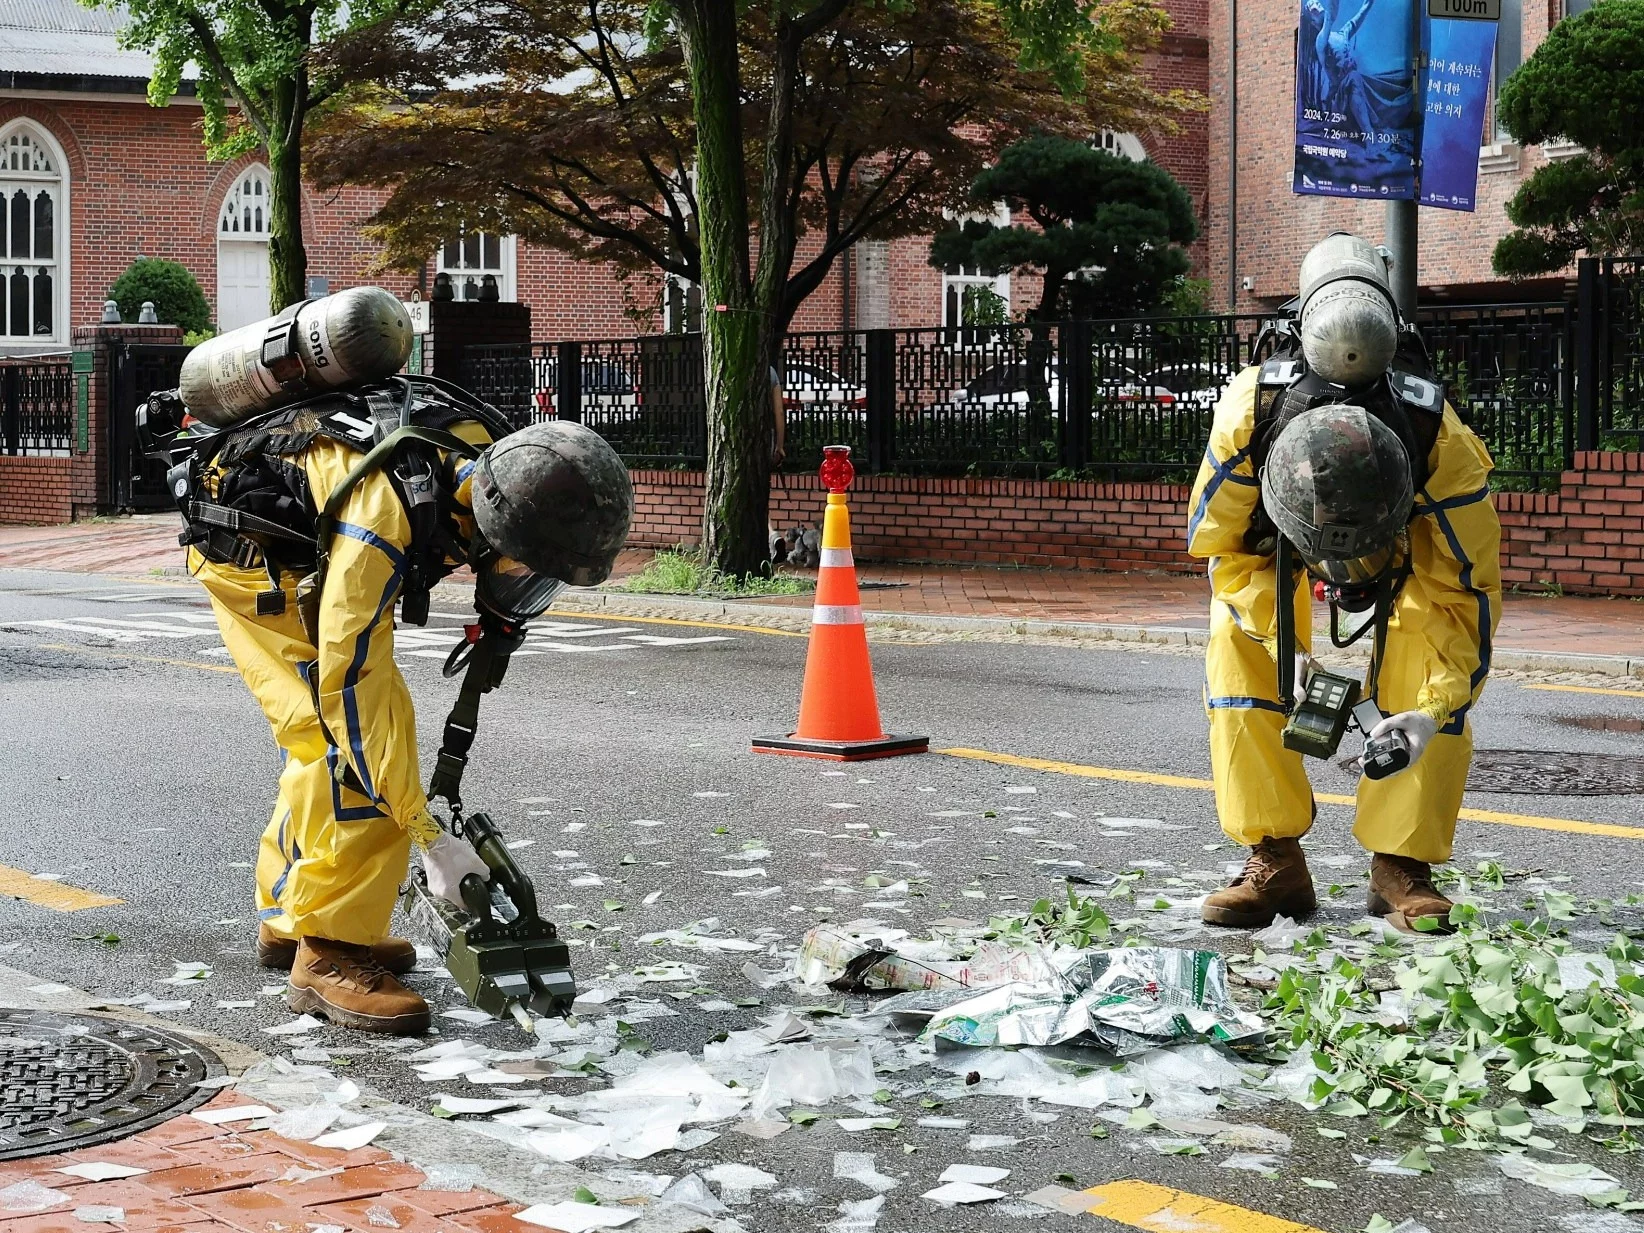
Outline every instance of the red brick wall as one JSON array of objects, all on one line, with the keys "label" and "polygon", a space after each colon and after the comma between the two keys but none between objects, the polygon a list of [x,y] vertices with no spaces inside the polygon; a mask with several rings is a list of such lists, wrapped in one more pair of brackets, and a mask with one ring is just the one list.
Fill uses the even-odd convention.
[{"label": "red brick wall", "polygon": [[99,472],[100,456],[82,455],[64,457],[0,456],[0,524],[53,524],[73,521],[76,517],[94,514],[98,507]]},{"label": "red brick wall", "polygon": [[1576,454],[1575,469],[1564,473],[1559,494],[1497,493],[1495,499],[1503,528],[1503,580],[1509,584],[1554,584],[1569,592],[1644,596],[1644,453],[1598,452]]},{"label": "red brick wall", "polygon": [[[83,100],[0,100],[0,124],[21,114],[45,129],[62,146],[68,161],[70,294],[69,325],[96,323],[110,285],[137,256],[166,258],[183,264],[195,276],[214,311],[217,291],[216,227],[219,210],[237,174],[258,159],[248,158],[227,164],[207,162],[201,142],[199,107],[183,102],[156,109],[141,101],[90,97]],[[368,272],[376,250],[358,231],[379,200],[372,191],[349,188],[321,195],[308,190],[303,200],[310,275],[330,277],[333,291],[372,280],[406,295],[415,281],[403,275],[373,275]]]},{"label": "red brick wall", "polygon": [[[857,478],[850,495],[853,546],[859,558],[1121,570],[1196,570],[1203,567],[1184,552],[1186,488],[1173,485],[868,476]],[[1506,584],[1553,583],[1568,592],[1644,596],[1644,453],[1578,453],[1574,470],[1565,473],[1560,494],[1496,493],[1495,500],[1503,526],[1502,566]],[[667,547],[699,540],[703,476],[696,472],[635,471],[636,515],[629,543],[636,547]],[[782,475],[773,480],[770,522],[779,530],[820,523],[825,497],[814,477]]]},{"label": "red brick wall", "polygon": [[[1186,569],[1194,567],[1182,546],[1186,490],[1172,485],[867,476],[856,479],[850,494],[853,548],[864,560],[922,560],[1103,569]],[[700,538],[703,475],[695,472],[635,471],[636,515],[629,542],[635,547],[666,547]],[[781,529],[820,523],[825,496],[814,476],[784,474],[772,480],[771,523]]]}]

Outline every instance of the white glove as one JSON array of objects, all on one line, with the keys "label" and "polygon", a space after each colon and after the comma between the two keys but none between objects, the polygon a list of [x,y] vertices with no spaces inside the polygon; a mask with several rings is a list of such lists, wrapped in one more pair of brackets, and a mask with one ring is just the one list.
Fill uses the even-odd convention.
[{"label": "white glove", "polygon": [[486,880],[490,874],[489,868],[468,842],[456,840],[449,833],[443,832],[422,854],[429,892],[460,907],[464,906],[459,885],[467,874],[474,873]]},{"label": "white glove", "polygon": [[1321,668],[1318,662],[1308,651],[1297,651],[1294,658],[1295,666],[1295,686],[1299,695],[1304,694],[1309,678]]},{"label": "white glove", "polygon": [[1379,739],[1395,729],[1402,731],[1409,746],[1409,763],[1405,770],[1415,766],[1437,732],[1437,724],[1434,718],[1424,711],[1406,711],[1386,717],[1371,729],[1368,739]]}]

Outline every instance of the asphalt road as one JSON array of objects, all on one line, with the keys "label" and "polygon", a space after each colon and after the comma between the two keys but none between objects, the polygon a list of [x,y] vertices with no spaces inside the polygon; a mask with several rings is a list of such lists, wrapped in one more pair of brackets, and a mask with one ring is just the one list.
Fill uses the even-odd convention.
[{"label": "asphalt road", "polygon": [[[845,767],[749,754],[748,737],[791,727],[806,645],[803,638],[679,625],[558,617],[485,704],[465,795],[499,820],[556,919],[568,927],[582,988],[628,984],[628,998],[588,1012],[594,1024],[622,1005],[653,1049],[691,1052],[796,1000],[785,987],[757,989],[740,971],[750,958],[766,970],[817,921],[873,918],[922,936],[926,921],[1024,911],[1038,896],[1063,894],[1065,875],[1144,867],[1144,889],[1180,900],[1202,893],[1243,855],[1222,841],[1207,791],[1012,767],[937,753]],[[262,1030],[290,1017],[252,956],[251,860],[273,796],[278,761],[263,720],[225,656],[192,584],[0,571],[0,778],[11,787],[0,864],[122,899],[119,905],[63,914],[22,900],[0,899],[0,962],[114,1000],[147,995],[192,1003],[162,1015],[277,1054],[291,1044]],[[955,1161],[1011,1169],[1000,1187],[1018,1196],[1049,1183],[1083,1188],[1126,1178],[1160,1182],[1335,1233],[1363,1229],[1373,1213],[1446,1231],[1611,1233],[1644,1225],[1501,1176],[1489,1154],[1444,1152],[1430,1177],[1369,1173],[1365,1160],[1400,1157],[1417,1139],[1397,1133],[1371,1143],[1369,1127],[1279,1102],[1221,1109],[1212,1117],[1284,1131],[1294,1139],[1273,1177],[1218,1167],[1230,1151],[1161,1156],[1145,1130],[1092,1138],[1092,1111],[967,1093],[962,1079],[922,1067],[882,1075],[890,1099],[764,1140],[729,1132],[684,1157],[670,1152],[623,1167],[676,1175],[726,1160],[757,1166],[781,1180],[732,1212],[751,1230],[817,1229],[874,1191],[835,1174],[836,1153],[872,1153],[879,1173],[898,1179],[878,1220],[880,1230],[995,1229],[1038,1217],[1059,1225],[1091,1218],[1047,1214],[1017,1200],[946,1211],[919,1197]],[[934,641],[874,645],[880,700],[889,730],[930,733],[933,744],[1166,776],[1208,777],[1199,660],[1157,651]],[[1570,833],[1545,818],[1644,827],[1644,796],[1551,796],[1527,774],[1520,794],[1469,794],[1468,805],[1530,822],[1461,822],[1456,859],[1568,876],[1578,894],[1618,896],[1638,890],[1638,837]],[[1494,681],[1475,717],[1478,748],[1638,755],[1644,696],[1542,689],[1526,678]],[[493,1094],[463,1083],[423,1083],[398,1051],[327,1027],[312,1036],[357,1083],[420,1110],[435,1092]],[[1362,856],[1349,836],[1350,810],[1326,805],[1308,845],[1317,871],[1340,885],[1325,918],[1345,926],[1362,912]],[[401,643],[427,752],[454,691],[435,658],[450,636],[416,634]],[[636,937],[712,916],[719,936],[761,940],[766,954],[636,946]],[[1571,1137],[1559,1145],[1644,1194],[1644,1167]],[[477,1026],[442,1017],[440,1033],[520,1050],[531,1043],[512,1025]],[[699,965],[691,980],[632,989],[629,973],[662,960]],[[830,1119],[871,1113],[904,1119],[896,1131],[846,1132]],[[413,976],[439,1010],[463,1003],[445,980]],[[1315,763],[1320,792],[1351,792],[1346,771]],[[180,987],[161,983],[190,961],[210,964],[210,978]],[[1221,932],[1190,942],[1240,953],[1248,939]],[[1013,1147],[967,1151],[971,1134],[1011,1136]],[[965,1118],[967,1130],[916,1127],[930,1116]],[[861,1012],[868,999],[833,997],[828,1001]],[[542,1091],[576,1091],[579,1085],[551,1079]],[[864,884],[909,881],[905,894]]]}]

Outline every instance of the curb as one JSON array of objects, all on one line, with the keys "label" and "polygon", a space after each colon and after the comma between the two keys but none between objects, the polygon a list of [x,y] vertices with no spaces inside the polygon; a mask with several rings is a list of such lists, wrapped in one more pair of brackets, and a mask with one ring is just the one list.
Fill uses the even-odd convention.
[{"label": "curb", "polygon": [[[1058,639],[1199,648],[1208,643],[1208,631],[1198,628],[905,613],[864,610],[869,627],[889,630],[902,629],[938,632],[1033,636]],[[615,592],[604,590],[579,590],[562,592],[550,611],[591,612],[712,622],[756,628],[774,628],[790,632],[809,631],[809,609],[707,598]],[[1492,667],[1508,670],[1578,673],[1644,679],[1644,656],[1609,656],[1496,647]],[[1368,658],[1367,641],[1335,654],[1354,659]],[[459,599],[454,588],[444,598]],[[460,599],[472,599],[465,590]]]}]

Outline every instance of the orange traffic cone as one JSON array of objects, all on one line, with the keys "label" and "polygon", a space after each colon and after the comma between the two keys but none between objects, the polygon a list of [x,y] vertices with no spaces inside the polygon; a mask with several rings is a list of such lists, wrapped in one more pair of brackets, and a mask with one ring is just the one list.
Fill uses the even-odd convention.
[{"label": "orange traffic cone", "polygon": [[785,737],[754,738],[753,751],[844,761],[864,760],[927,751],[929,737],[886,735],[879,716],[852,551],[845,491],[854,475],[847,446],[827,446],[820,476],[829,489],[822,537],[817,591],[797,731]]}]

